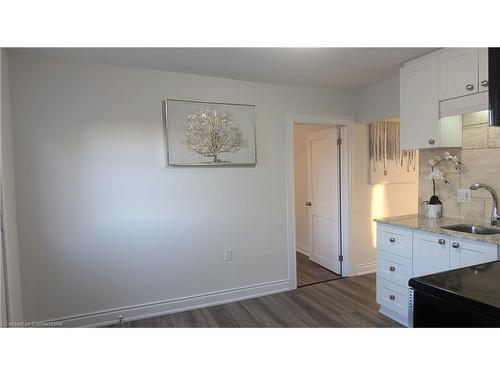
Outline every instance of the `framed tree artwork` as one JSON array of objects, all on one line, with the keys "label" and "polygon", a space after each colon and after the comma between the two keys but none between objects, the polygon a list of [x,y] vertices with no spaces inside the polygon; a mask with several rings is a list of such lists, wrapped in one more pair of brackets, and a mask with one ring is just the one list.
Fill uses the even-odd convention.
[{"label": "framed tree artwork", "polygon": [[164,120],[167,151],[167,164],[174,166],[254,166],[256,162],[255,105],[204,102],[168,99],[164,101]]}]

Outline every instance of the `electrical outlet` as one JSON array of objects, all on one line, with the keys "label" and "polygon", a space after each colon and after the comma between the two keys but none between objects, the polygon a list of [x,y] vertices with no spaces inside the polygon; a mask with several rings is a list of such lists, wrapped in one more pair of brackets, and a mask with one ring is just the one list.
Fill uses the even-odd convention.
[{"label": "electrical outlet", "polygon": [[470,202],[471,202],[471,190],[469,189],[458,189],[457,192],[457,202],[461,203]]},{"label": "electrical outlet", "polygon": [[225,261],[232,261],[232,249],[225,249],[224,252],[224,257]]}]

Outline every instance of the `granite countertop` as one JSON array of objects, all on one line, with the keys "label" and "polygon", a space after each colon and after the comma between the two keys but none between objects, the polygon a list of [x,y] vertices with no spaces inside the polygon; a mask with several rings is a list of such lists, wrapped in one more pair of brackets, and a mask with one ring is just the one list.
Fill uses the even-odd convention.
[{"label": "granite countertop", "polygon": [[[473,224],[487,227],[491,227],[491,225],[484,223],[473,223],[469,221],[461,219],[444,217],[437,219],[431,219],[424,216],[415,214],[413,215],[408,215],[375,219],[373,220],[379,223],[392,225],[434,233],[447,235],[455,237],[478,241],[500,245],[500,234],[486,235],[473,234],[443,229],[440,227],[458,224]],[[500,229],[500,227],[493,227],[491,228]]]}]

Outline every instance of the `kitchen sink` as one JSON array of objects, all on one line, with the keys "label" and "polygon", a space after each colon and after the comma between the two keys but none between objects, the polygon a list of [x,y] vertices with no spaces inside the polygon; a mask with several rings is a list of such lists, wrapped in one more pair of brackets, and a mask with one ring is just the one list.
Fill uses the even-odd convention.
[{"label": "kitchen sink", "polygon": [[487,235],[500,234],[500,229],[496,229],[487,227],[473,225],[465,224],[456,224],[458,225],[454,225],[444,226],[440,228],[450,230],[461,232],[473,234],[483,235]]}]

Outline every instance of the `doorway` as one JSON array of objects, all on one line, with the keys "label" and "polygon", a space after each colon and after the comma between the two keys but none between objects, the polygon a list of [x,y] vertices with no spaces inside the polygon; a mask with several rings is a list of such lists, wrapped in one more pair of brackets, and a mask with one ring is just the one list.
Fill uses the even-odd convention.
[{"label": "doorway", "polygon": [[293,125],[293,142],[295,205],[296,267],[297,287],[301,287],[342,278],[342,271],[341,186],[342,182],[341,165],[341,147],[342,141],[341,127],[333,125],[318,125],[297,123]]}]

